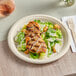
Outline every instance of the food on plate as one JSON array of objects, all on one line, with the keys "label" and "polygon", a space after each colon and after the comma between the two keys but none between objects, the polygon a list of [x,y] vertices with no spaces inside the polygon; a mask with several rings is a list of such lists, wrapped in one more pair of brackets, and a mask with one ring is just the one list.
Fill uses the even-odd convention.
[{"label": "food on plate", "polygon": [[63,40],[63,38],[61,30],[60,25],[56,24],[54,24],[51,22],[45,22],[38,20],[33,20],[35,21],[30,21],[28,24],[24,25],[22,29],[19,31],[15,37],[15,43],[18,50],[19,51],[20,51],[27,55],[31,58],[36,59],[43,59],[47,57],[48,58],[52,55],[59,52],[60,49],[58,48],[61,48]]}]

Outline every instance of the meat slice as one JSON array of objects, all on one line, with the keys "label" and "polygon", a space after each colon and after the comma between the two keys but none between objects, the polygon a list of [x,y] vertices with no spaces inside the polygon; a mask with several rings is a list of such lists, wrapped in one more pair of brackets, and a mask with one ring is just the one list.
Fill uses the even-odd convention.
[{"label": "meat slice", "polygon": [[32,52],[35,53],[33,52],[37,53],[46,52],[47,47],[45,43],[40,34],[40,26],[38,25],[39,24],[33,21],[32,21],[28,23],[26,27],[26,33],[25,31],[26,37],[25,36],[26,42],[26,47],[29,52]]}]

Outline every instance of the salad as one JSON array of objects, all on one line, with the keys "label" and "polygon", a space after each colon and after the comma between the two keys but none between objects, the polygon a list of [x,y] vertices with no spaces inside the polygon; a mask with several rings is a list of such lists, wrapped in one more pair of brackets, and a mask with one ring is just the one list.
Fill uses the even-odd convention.
[{"label": "salad", "polygon": [[28,23],[28,24],[23,26],[23,28],[19,31],[15,37],[14,41],[15,41],[16,46],[18,50],[19,51],[20,51],[29,56],[30,58],[35,59],[44,59],[46,57],[50,57],[52,54],[57,53],[57,49],[55,48],[57,44],[58,45],[61,46],[62,44],[62,42],[63,38],[62,33],[60,29],[60,26],[58,24],[54,24],[51,22],[43,22],[39,20],[35,20]]}]

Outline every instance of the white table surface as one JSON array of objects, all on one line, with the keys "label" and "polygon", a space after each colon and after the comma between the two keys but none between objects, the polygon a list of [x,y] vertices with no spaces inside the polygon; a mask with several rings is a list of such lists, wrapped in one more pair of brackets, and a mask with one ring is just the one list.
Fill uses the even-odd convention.
[{"label": "white table surface", "polygon": [[0,20],[0,41],[2,41],[6,39],[7,37],[8,32],[11,26],[19,19],[25,16],[33,14],[45,14],[50,15],[55,17],[60,18],[64,16],[67,16],[76,15],[76,2],[73,6],[69,7],[64,7],[60,5],[60,1],[62,0],[15,0],[16,9],[15,10],[11,15],[5,18],[1,19]]}]

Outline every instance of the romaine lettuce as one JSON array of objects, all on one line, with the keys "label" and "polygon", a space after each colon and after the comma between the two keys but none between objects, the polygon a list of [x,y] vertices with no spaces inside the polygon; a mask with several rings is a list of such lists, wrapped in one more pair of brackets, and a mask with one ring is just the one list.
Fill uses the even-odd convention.
[{"label": "romaine lettuce", "polygon": [[40,54],[39,58],[42,59],[45,57],[46,53],[40,53]]},{"label": "romaine lettuce", "polygon": [[15,40],[16,42],[20,44],[20,43],[24,43],[24,40],[25,36],[24,32],[20,32],[16,35]]},{"label": "romaine lettuce", "polygon": [[39,58],[39,54],[38,53],[34,53],[30,52],[29,55],[30,53],[30,58],[34,59],[38,59]]},{"label": "romaine lettuce", "polygon": [[20,45],[18,45],[17,48],[19,51],[23,51],[23,53],[26,49],[26,43]]},{"label": "romaine lettuce", "polygon": [[57,29],[56,32],[57,39],[58,38],[60,38],[61,40],[62,36],[61,30]]}]

